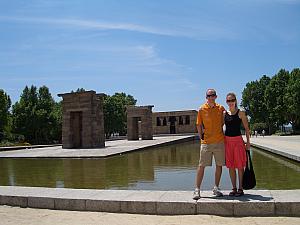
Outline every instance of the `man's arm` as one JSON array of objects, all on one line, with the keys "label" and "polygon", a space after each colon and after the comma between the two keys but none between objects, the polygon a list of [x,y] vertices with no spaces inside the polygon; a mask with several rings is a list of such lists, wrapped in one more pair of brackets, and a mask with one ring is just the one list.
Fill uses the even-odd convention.
[{"label": "man's arm", "polygon": [[201,113],[201,109],[202,111],[201,106],[198,112],[197,119],[197,121],[196,125],[198,133],[200,140],[202,139],[204,132],[203,122],[202,120]]},{"label": "man's arm", "polygon": [[202,136],[204,132],[203,131],[203,126],[199,124],[200,125],[195,126],[197,127],[198,134],[201,141],[202,137]]}]

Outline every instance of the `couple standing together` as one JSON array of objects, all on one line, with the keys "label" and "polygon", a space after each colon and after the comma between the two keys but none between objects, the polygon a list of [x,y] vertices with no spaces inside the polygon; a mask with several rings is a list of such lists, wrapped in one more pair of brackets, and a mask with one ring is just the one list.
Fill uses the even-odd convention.
[{"label": "couple standing together", "polygon": [[[232,184],[232,191],[228,194],[231,196],[240,196],[244,194],[242,186],[243,173],[247,162],[246,150],[250,150],[250,136],[247,118],[245,112],[238,110],[236,95],[233,93],[228,93],[226,97],[226,102],[228,106],[228,111],[226,111],[224,107],[215,102],[217,95],[215,89],[208,89],[206,93],[206,98],[207,102],[201,106],[198,112],[196,124],[199,136],[201,140],[200,155],[199,165],[197,171],[196,182],[196,186],[193,197],[196,200],[200,199],[200,189],[204,174],[205,166],[212,166],[212,157],[214,156],[216,166],[215,175],[215,185],[213,189],[213,195],[217,197],[223,196],[219,186],[222,170],[222,166],[226,166],[229,170],[230,177]],[[247,141],[245,146],[241,133],[241,124],[243,124],[246,134]],[[238,172],[238,190],[236,183],[236,169]],[[223,127],[224,123],[226,128],[224,137]]]}]

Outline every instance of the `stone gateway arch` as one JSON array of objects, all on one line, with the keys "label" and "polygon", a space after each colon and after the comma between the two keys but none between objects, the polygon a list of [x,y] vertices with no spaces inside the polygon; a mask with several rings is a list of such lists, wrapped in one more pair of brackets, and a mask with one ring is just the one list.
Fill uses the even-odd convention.
[{"label": "stone gateway arch", "polygon": [[[153,138],[152,116],[152,111],[153,105],[149,105],[147,106],[128,106],[126,107],[127,113],[127,136],[128,140],[139,140],[139,133],[141,133],[142,140],[152,140]],[[141,121],[141,125],[139,126],[139,122],[140,121]],[[141,130],[139,132],[139,128],[140,127]]]},{"label": "stone gateway arch", "polygon": [[104,94],[98,94],[94,91],[85,91],[83,92],[78,92],[70,93],[58,94],[58,96],[63,98],[62,105],[62,142],[63,148],[101,148],[105,147],[104,119],[103,108],[103,100]]}]

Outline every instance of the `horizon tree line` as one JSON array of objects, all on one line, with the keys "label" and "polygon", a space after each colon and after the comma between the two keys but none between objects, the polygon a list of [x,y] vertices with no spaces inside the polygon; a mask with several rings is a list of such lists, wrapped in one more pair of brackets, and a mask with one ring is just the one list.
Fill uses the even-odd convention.
[{"label": "horizon tree line", "polygon": [[[9,95],[2,89],[0,89],[0,145],[7,145],[19,143],[40,144],[61,143],[62,123],[62,106],[61,101],[55,102],[47,86],[43,86],[39,88],[33,85],[30,87],[26,86],[22,92],[19,101],[12,105]],[[295,68],[290,72],[284,69],[279,70],[279,72],[271,77],[264,75],[258,80],[248,82],[242,92],[241,106],[245,108],[247,114],[250,118],[250,129],[260,131],[264,129],[270,134],[282,129],[284,125],[291,124],[294,134],[300,134],[300,68]],[[137,100],[132,96],[122,92],[111,95],[104,95],[104,117],[105,135],[108,139],[113,133],[118,133],[121,135],[126,135],[126,105],[136,105]],[[86,91],[82,88],[78,88],[76,92]]]}]

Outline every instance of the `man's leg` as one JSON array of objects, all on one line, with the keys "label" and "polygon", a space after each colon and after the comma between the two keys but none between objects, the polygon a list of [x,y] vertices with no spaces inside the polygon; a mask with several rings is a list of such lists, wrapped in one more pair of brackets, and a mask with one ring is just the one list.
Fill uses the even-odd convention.
[{"label": "man's leg", "polygon": [[217,166],[216,164],[215,177],[215,186],[219,187],[219,185],[222,173],[222,166]]},{"label": "man's leg", "polygon": [[222,166],[226,165],[225,164],[225,158],[224,143],[214,144],[214,152],[213,152],[215,160],[216,165],[215,176],[215,185],[213,189],[213,195],[217,197],[219,197],[223,196],[223,195],[219,187],[221,177],[222,173]]},{"label": "man's leg", "polygon": [[202,181],[203,180],[205,167],[199,165],[197,170],[197,174],[195,184],[196,187],[193,195],[193,199],[196,200],[200,199],[200,189]]},{"label": "man's leg", "polygon": [[221,178],[222,170],[222,166],[220,166],[216,165],[215,176],[215,185],[213,189],[213,195],[217,197],[219,197],[223,196],[223,195],[219,187],[220,180]]},{"label": "man's leg", "polygon": [[212,152],[208,151],[208,145],[206,144],[202,144],[200,150],[200,154],[199,165],[197,169],[197,174],[195,184],[195,189],[193,197],[194,200],[198,200],[200,197],[200,189],[204,175],[204,171],[206,166],[211,166],[212,162]]},{"label": "man's leg", "polygon": [[203,181],[205,167],[203,166],[199,166],[197,170],[196,183],[196,188],[200,189],[201,183],[202,185],[202,179]]}]

